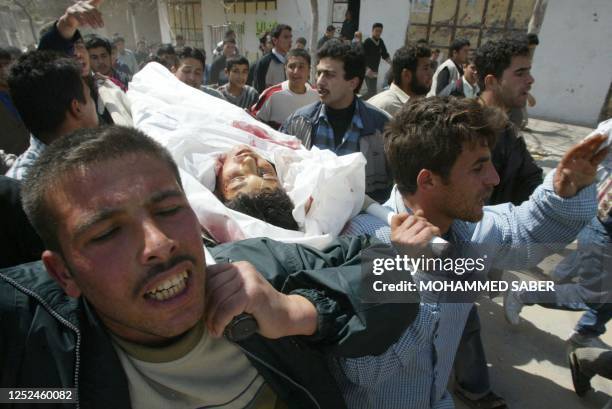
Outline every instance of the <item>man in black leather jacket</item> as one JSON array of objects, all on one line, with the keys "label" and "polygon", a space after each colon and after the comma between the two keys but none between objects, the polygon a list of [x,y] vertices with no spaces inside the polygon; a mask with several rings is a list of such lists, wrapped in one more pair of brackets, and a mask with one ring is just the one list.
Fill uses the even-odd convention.
[{"label": "man in black leather jacket", "polygon": [[[345,408],[341,393],[327,368],[325,353],[348,357],[384,353],[416,315],[416,310],[400,304],[363,304],[357,294],[361,277],[359,252],[370,244],[365,238],[341,238],[323,251],[261,238],[216,247],[212,250],[217,266],[206,259],[201,241],[199,223],[182,190],[178,169],[167,151],[143,134],[131,128],[113,127],[79,131],[50,145],[30,171],[22,192],[25,211],[45,243],[42,261],[0,271],[0,387],[38,387],[77,388],[79,408],[165,407],[187,403],[197,407],[222,404],[234,399],[245,399],[245,407],[278,407],[282,402],[290,408]],[[233,318],[246,312],[257,321],[258,333],[236,343],[220,336]],[[207,393],[215,381],[214,394]]]}]

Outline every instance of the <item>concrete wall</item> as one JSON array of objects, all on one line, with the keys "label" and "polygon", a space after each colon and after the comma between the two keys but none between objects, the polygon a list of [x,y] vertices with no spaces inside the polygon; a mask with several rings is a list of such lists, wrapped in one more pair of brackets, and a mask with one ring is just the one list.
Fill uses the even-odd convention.
[{"label": "concrete wall", "polygon": [[537,100],[537,106],[528,110],[531,116],[552,120],[590,126],[594,126],[605,100],[612,77],[612,2],[608,0],[555,0],[549,2],[540,33],[540,45],[536,50],[532,71],[535,81],[532,91]]},{"label": "concrete wall", "polygon": [[[382,37],[384,41],[391,58],[396,50],[404,45],[405,37],[410,17],[410,3],[406,0],[361,0],[359,24],[359,30],[364,34],[364,40],[371,35],[372,24],[376,22],[382,23],[384,27]],[[390,67],[386,62],[382,61],[379,68],[378,85],[381,90],[385,74]]]},{"label": "concrete wall", "polygon": [[104,20],[105,26],[97,31],[98,33],[106,36],[111,39],[114,33],[119,33],[125,38],[127,47],[133,49],[139,39],[145,39],[148,44],[161,43],[161,37],[158,11],[154,4],[137,4],[130,10],[127,2],[114,2],[112,3],[102,3],[100,7]]},{"label": "concrete wall", "polygon": [[[219,25],[232,22],[245,24],[245,32],[242,40],[243,44],[239,44],[241,53],[246,55],[249,59],[254,60],[257,55],[259,43],[257,35],[257,21],[270,23],[275,22],[289,24],[293,29],[293,39],[304,36],[308,41],[308,47],[310,47],[310,33],[312,21],[312,14],[309,0],[278,0],[276,10],[259,10],[255,13],[239,13],[227,12],[218,0],[202,0],[202,13],[204,34],[207,54],[212,52],[209,48],[210,40],[209,25]],[[318,0],[319,8],[319,39],[331,18],[330,13],[331,8],[329,0]]]}]

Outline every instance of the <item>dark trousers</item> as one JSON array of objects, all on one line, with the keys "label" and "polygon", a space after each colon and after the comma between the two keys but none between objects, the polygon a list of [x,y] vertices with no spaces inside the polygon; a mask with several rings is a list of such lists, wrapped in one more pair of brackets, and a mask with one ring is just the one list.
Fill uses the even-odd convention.
[{"label": "dark trousers", "polygon": [[481,398],[490,392],[490,383],[485,353],[480,335],[481,327],[478,312],[475,304],[469,314],[456,355],[454,363],[454,370],[456,382],[469,398],[476,399]]}]

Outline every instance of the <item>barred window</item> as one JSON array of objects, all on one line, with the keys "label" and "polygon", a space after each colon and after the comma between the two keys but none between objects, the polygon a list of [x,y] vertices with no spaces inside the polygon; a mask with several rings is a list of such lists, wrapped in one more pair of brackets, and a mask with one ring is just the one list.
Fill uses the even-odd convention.
[{"label": "barred window", "polygon": [[237,14],[239,13],[248,14],[255,13],[261,10],[277,10],[277,0],[270,1],[258,0],[224,0],[223,2],[226,9],[228,13],[233,13]]}]

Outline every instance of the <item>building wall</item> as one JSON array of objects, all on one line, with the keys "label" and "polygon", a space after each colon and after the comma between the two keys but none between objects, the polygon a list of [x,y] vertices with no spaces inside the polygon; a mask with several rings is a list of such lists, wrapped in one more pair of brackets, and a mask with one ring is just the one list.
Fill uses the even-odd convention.
[{"label": "building wall", "polygon": [[158,12],[154,2],[148,2],[146,4],[137,4],[130,11],[128,2],[101,3],[100,9],[102,13],[105,24],[103,28],[96,30],[100,34],[112,38],[113,34],[119,33],[125,38],[127,47],[133,49],[137,41],[144,38],[148,44],[161,43],[161,36]]},{"label": "building wall", "polygon": [[[371,35],[371,30],[372,26],[375,22],[379,22],[383,24],[383,32],[382,37],[389,53],[392,58],[395,51],[404,45],[405,37],[410,17],[410,3],[405,0],[361,0],[359,26],[359,31],[363,32],[364,40]],[[383,87],[384,77],[390,66],[382,60],[379,68],[378,83],[379,89]]]},{"label": "building wall", "polygon": [[589,126],[594,126],[604,103],[612,77],[612,20],[612,2],[605,0],[576,1],[572,0],[549,1],[540,34],[540,45],[535,52],[532,74],[536,80],[531,91],[537,100],[537,105],[529,110],[530,115],[546,119]]},{"label": "building wall", "polygon": [[[310,1],[302,0],[278,0],[276,10],[260,10],[249,13],[239,13],[227,12],[219,0],[202,0],[202,12],[206,50],[208,54],[212,51],[210,46],[211,40],[208,25],[220,25],[228,23],[245,23],[245,30],[239,50],[252,61],[257,57],[259,42],[257,35],[257,24],[265,23],[270,24],[275,22],[288,24],[292,27],[294,40],[299,37],[305,37],[310,48],[310,33],[312,21],[312,14]],[[318,0],[319,8],[319,39],[322,35],[326,25],[331,21],[330,10],[330,0]]]}]

